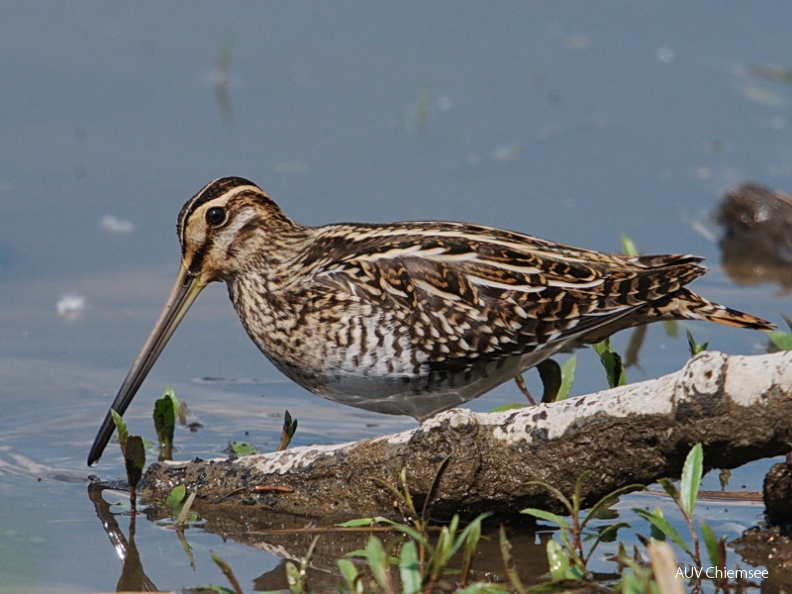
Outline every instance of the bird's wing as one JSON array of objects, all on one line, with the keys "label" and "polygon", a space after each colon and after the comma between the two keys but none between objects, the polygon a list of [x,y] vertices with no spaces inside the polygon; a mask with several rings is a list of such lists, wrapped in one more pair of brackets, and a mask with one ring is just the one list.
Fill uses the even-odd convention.
[{"label": "bird's wing", "polygon": [[527,353],[557,341],[565,341],[605,326],[652,301],[672,293],[704,272],[697,257],[672,255],[632,258],[579,249],[503,230],[465,224],[428,222],[402,226],[334,226],[314,246],[317,262],[315,279],[363,299],[405,312],[416,341],[429,352],[431,362],[475,358],[495,359]]}]

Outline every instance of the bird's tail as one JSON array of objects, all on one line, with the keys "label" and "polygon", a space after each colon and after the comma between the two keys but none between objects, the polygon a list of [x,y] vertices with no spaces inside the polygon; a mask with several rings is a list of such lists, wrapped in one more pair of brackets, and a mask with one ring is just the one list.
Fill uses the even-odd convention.
[{"label": "bird's tail", "polygon": [[682,288],[662,300],[649,304],[646,312],[642,309],[641,313],[657,319],[680,319],[703,320],[730,326],[758,330],[773,330],[775,325],[763,319],[722,305],[711,301],[687,289]]}]

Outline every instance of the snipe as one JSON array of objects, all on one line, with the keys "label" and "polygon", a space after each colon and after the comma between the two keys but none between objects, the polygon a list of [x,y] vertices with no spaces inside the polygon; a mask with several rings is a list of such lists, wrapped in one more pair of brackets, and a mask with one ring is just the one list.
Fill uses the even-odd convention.
[{"label": "snipe", "polygon": [[[231,177],[212,181],[185,204],[176,223],[182,251],[181,269],[164,310],[125,379],[111,407],[122,415],[179,323],[202,289],[212,281],[226,281],[234,307],[253,342],[285,375],[316,394],[346,404],[382,413],[410,415],[419,420],[474,398],[559,351],[599,340],[623,328],[669,319],[705,320],[750,329],[770,329],[770,323],[712,302],[683,287],[706,272],[698,257],[685,255],[627,257],[574,248],[506,230],[463,223],[431,221],[374,225],[349,223],[307,228],[289,219],[261,189],[246,179]],[[90,451],[88,464],[98,461],[114,430],[109,410]]]}]

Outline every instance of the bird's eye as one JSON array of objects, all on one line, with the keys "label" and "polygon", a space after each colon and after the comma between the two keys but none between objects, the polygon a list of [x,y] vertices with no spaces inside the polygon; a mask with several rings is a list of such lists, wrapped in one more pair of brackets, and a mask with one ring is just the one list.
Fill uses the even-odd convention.
[{"label": "bird's eye", "polygon": [[228,218],[226,210],[221,207],[212,207],[206,211],[206,221],[209,226],[213,228],[218,228],[225,224]]}]

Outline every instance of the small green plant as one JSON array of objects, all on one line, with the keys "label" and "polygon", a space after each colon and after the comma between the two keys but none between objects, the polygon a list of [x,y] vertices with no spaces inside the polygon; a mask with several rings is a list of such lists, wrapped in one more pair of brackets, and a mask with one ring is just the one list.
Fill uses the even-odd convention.
[{"label": "small green plant", "polygon": [[[776,349],[783,351],[792,350],[792,333],[779,330],[774,330],[768,333],[768,337]],[[782,315],[791,332],[792,330],[792,318]]]},{"label": "small green plant", "polygon": [[[400,474],[398,487],[383,483],[392,492],[399,502],[408,524],[400,523],[383,517],[363,518],[340,524],[341,527],[365,527],[384,524],[403,534],[408,540],[403,543],[398,557],[388,554],[380,538],[371,535],[365,549],[350,552],[338,563],[348,592],[370,591],[362,586],[362,578],[349,558],[354,557],[364,558],[380,592],[397,593],[395,577],[392,567],[397,567],[402,593],[434,592],[441,579],[453,574],[462,592],[503,592],[490,584],[468,584],[474,555],[481,535],[481,523],[490,514],[482,514],[462,529],[459,516],[455,515],[448,525],[443,526],[434,542],[429,538],[429,524],[426,518],[426,505],[434,489],[433,485],[421,511],[417,509],[406,480],[406,468]],[[461,565],[459,569],[452,568],[451,563],[457,553],[461,553]]]},{"label": "small green plant", "polygon": [[703,343],[698,343],[695,339],[690,331],[686,329],[686,335],[690,353],[691,357],[696,355],[707,350],[709,345],[707,342]]},{"label": "small green plant", "polygon": [[122,418],[116,411],[111,409],[111,412],[116,428],[121,451],[124,458],[127,477],[130,488],[131,499],[133,508],[136,500],[136,487],[142,476],[142,473],[145,466],[145,448],[142,438],[137,435],[129,435],[126,424]]},{"label": "small green plant", "polygon": [[620,355],[611,345],[609,338],[605,339],[592,345],[599,356],[602,364],[605,369],[608,383],[611,388],[624,385],[626,384],[626,380],[625,369]]},{"label": "small green plant", "polygon": [[306,553],[300,561],[299,567],[291,561],[287,561],[286,566],[287,581],[292,594],[300,594],[310,592],[307,581],[308,574],[308,570],[312,556],[320,536],[316,536],[312,541]]},{"label": "small green plant", "polygon": [[631,257],[636,257],[640,255],[640,254],[633,241],[628,235],[622,233],[621,238],[622,253],[626,256]]},{"label": "small green plant", "polygon": [[174,392],[171,388],[167,388],[162,396],[155,401],[153,416],[154,424],[159,444],[159,461],[172,460],[173,443],[176,419],[178,415],[179,403]]},{"label": "small green plant", "polygon": [[166,497],[165,504],[171,512],[174,517],[174,525],[178,528],[182,528],[186,525],[197,521],[198,517],[196,513],[191,508],[197,494],[196,490],[188,494],[185,485],[176,485]]},{"label": "small green plant", "polygon": [[571,355],[561,366],[561,384],[555,397],[554,401],[560,401],[565,399],[569,396],[573,382],[574,382],[577,359],[576,355]]},{"label": "small green plant", "polygon": [[591,529],[590,524],[623,495],[643,488],[643,485],[631,484],[615,490],[599,500],[583,514],[583,487],[590,476],[590,472],[583,472],[577,480],[572,495],[568,497],[555,487],[542,482],[535,481],[530,483],[548,490],[561,504],[569,516],[569,519],[545,510],[534,508],[523,509],[521,513],[531,515],[540,520],[550,522],[558,527],[561,543],[553,539],[549,540],[546,549],[552,582],[577,581],[589,581],[591,577],[588,571],[587,564],[600,543],[614,541],[619,530],[630,526],[625,521]]},{"label": "small green plant", "polygon": [[232,586],[233,590],[217,586],[212,586],[213,591],[230,594],[243,594],[243,591],[230,565],[212,551],[210,551],[210,556],[215,563],[221,570]]},{"label": "small green plant", "polygon": [[287,448],[296,432],[298,425],[297,419],[292,419],[292,418],[288,410],[285,410],[284,419],[278,451],[282,451]]},{"label": "small green plant", "polygon": [[[561,366],[554,359],[546,359],[536,366],[543,384],[543,393],[541,402],[546,403],[558,401],[566,399],[569,395],[574,378],[576,366],[576,355],[571,355]],[[527,387],[522,374],[515,377],[515,381],[520,389],[526,396],[531,404],[535,406],[536,402]],[[522,408],[525,405],[513,403],[494,408],[492,412]]]},{"label": "small green plant", "polygon": [[[380,592],[390,593],[401,592],[407,593],[434,592],[440,580],[452,576],[462,592],[504,592],[501,588],[488,583],[468,584],[474,556],[481,534],[481,522],[490,514],[482,514],[461,530],[459,517],[455,515],[449,524],[442,527],[436,541],[431,542],[428,532],[384,518],[368,518],[345,523],[340,526],[353,527],[376,523],[389,525],[409,539],[401,545],[398,557],[388,553],[381,540],[374,535],[370,536],[365,549],[350,552],[338,562],[348,592],[371,591],[363,586],[362,578],[349,558],[364,558]],[[451,561],[460,551],[462,556],[460,568],[452,567]],[[392,569],[395,565],[398,569],[398,573],[401,589],[397,591],[395,574]]]},{"label": "small green plant", "polygon": [[257,448],[251,444],[245,442],[237,441],[229,442],[229,448],[235,456],[240,457],[251,455],[257,453]]},{"label": "small green plant", "polygon": [[[664,516],[659,508],[652,511],[640,508],[633,508],[634,512],[649,522],[652,528],[651,535],[654,540],[664,541],[668,539],[690,556],[695,566],[700,569],[703,565],[699,538],[694,521],[693,514],[703,473],[703,446],[698,444],[691,449],[684,463],[678,490],[671,480],[663,479],[658,482],[672,499],[682,514],[688,528],[690,539],[690,545],[686,541]],[[725,568],[727,551],[725,537],[718,539],[711,527],[701,520],[699,526],[711,566]],[[715,586],[728,592],[728,584],[724,578],[714,578]],[[706,577],[706,573],[700,573],[696,579],[700,588],[702,579]]]}]

